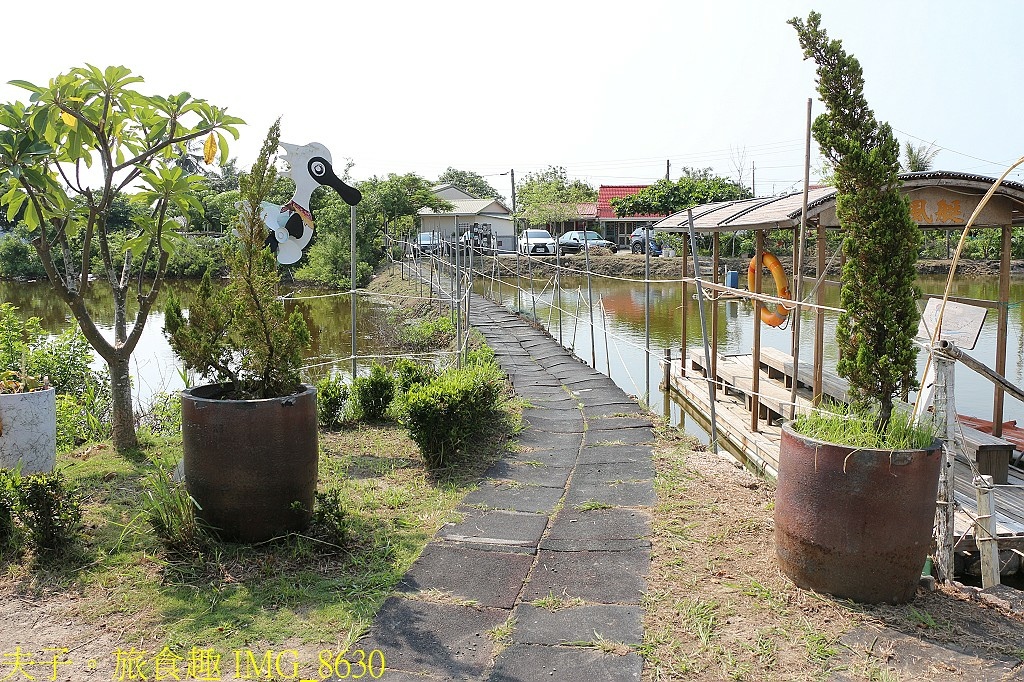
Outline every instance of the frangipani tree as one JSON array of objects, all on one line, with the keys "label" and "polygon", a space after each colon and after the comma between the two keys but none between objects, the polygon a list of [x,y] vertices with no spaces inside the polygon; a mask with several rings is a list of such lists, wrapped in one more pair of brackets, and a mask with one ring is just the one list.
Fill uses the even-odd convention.
[{"label": "frangipani tree", "polygon": [[[225,132],[238,139],[237,125],[245,122],[186,92],[165,97],[141,94],[133,87],[144,80],[121,65],[100,69],[91,65],[73,69],[39,86],[21,80],[10,83],[31,92],[28,105],[18,101],[0,105],[0,205],[6,208],[8,220],[19,218],[36,234],[32,242],[58,295],[68,306],[88,341],[108,366],[111,384],[113,444],[120,452],[137,446],[129,362],[160,289],[168,258],[180,236],[176,217],[203,210],[192,192],[202,176],[187,173],[172,162],[189,141],[204,137],[204,162],[210,163],[219,150],[221,164],[229,158]],[[134,219],[134,232],[119,249],[112,241],[108,221],[114,199],[127,193],[147,209]],[[103,283],[113,294],[113,339],[104,337],[86,307],[88,288]],[[90,252],[95,246],[104,265],[95,282],[90,282]],[[148,262],[156,262],[156,277],[147,281],[142,274]],[[129,320],[129,303],[135,315]]]}]

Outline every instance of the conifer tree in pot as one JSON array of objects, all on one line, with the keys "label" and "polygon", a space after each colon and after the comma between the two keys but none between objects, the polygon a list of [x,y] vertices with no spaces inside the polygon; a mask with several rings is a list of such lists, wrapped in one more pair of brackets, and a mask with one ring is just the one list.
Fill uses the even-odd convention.
[{"label": "conifer tree in pot", "polygon": [[800,419],[783,427],[775,515],[778,560],[783,569],[799,586],[867,602],[905,602],[913,598],[931,541],[941,449],[929,430],[914,428],[894,407],[898,395],[916,387],[916,349],[913,342],[919,319],[915,266],[921,236],[899,187],[899,147],[888,124],[877,121],[864,96],[861,64],[821,28],[819,13],[811,12],[806,20],[791,18],[805,56],[817,64],[817,91],[827,110],[815,119],[812,130],[822,152],[833,163],[837,198],[836,208],[846,259],[841,276],[842,313],[837,326],[838,373],[849,380],[852,408],[848,414]]},{"label": "conifer tree in pot", "polygon": [[186,317],[178,300],[172,297],[166,306],[165,329],[172,348],[189,370],[215,382],[182,392],[183,455],[186,486],[200,508],[197,514],[226,540],[259,541],[301,529],[310,521],[317,479],[318,439],[315,388],[300,382],[300,367],[311,337],[299,311],[288,314],[277,296],[280,280],[274,255],[265,245],[266,232],[260,208],[277,176],[273,161],[279,142],[280,120],[271,127],[251,172],[240,179],[241,199],[236,239],[225,246],[230,279],[223,289],[214,289],[208,272]]}]

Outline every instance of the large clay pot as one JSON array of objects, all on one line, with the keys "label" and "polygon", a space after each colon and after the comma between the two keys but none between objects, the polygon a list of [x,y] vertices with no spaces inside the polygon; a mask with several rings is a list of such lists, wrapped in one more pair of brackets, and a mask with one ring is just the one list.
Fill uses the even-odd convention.
[{"label": "large clay pot", "polygon": [[15,468],[20,462],[22,474],[48,472],[53,469],[56,459],[56,415],[55,390],[50,388],[45,390],[11,394],[0,394],[0,468]]},{"label": "large clay pot", "polygon": [[316,388],[304,384],[301,392],[287,397],[256,400],[226,400],[217,398],[224,393],[224,385],[205,385],[182,391],[183,464],[187,489],[200,507],[197,515],[224,539],[242,542],[257,542],[301,530],[307,526],[312,512],[318,473],[318,444]]},{"label": "large clay pot", "polygon": [[775,531],[778,561],[783,571],[800,587],[868,603],[906,603],[914,598],[924,562],[932,547],[932,533],[942,452],[939,440],[928,450],[875,451],[832,444],[799,435],[786,423],[782,432],[775,510]]}]

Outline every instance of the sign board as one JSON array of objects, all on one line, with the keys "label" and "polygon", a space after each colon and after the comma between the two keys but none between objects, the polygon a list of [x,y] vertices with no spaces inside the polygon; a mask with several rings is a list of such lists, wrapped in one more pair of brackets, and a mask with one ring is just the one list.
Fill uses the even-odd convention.
[{"label": "sign board", "polygon": [[[947,340],[953,343],[960,349],[969,350],[974,348],[979,337],[987,311],[985,308],[959,303],[952,301],[947,301],[942,318],[942,328],[939,340]],[[942,302],[942,298],[930,298],[920,321],[917,336],[921,339],[930,339],[937,323]]]}]

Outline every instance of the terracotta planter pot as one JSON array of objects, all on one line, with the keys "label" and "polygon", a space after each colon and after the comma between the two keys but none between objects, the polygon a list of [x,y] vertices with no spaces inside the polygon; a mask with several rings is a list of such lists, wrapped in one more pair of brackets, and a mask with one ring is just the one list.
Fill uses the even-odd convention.
[{"label": "terracotta planter pot", "polygon": [[12,394],[0,394],[0,468],[14,468],[21,462],[23,474],[48,472],[53,469],[56,459],[56,421],[55,390],[51,388],[46,390]]},{"label": "terracotta planter pot", "polygon": [[311,518],[318,474],[318,437],[315,387],[304,384],[300,393],[287,397],[257,400],[223,400],[216,397],[224,392],[224,385],[206,385],[182,391],[183,462],[186,487],[202,509],[196,513],[224,539],[243,542],[257,542],[304,529]]},{"label": "terracotta planter pot", "polygon": [[801,436],[787,424],[783,426],[775,509],[775,531],[778,562],[785,573],[800,587],[868,603],[905,603],[914,598],[925,558],[931,550],[938,476],[942,460],[939,440],[928,450],[874,451],[837,445]]}]

